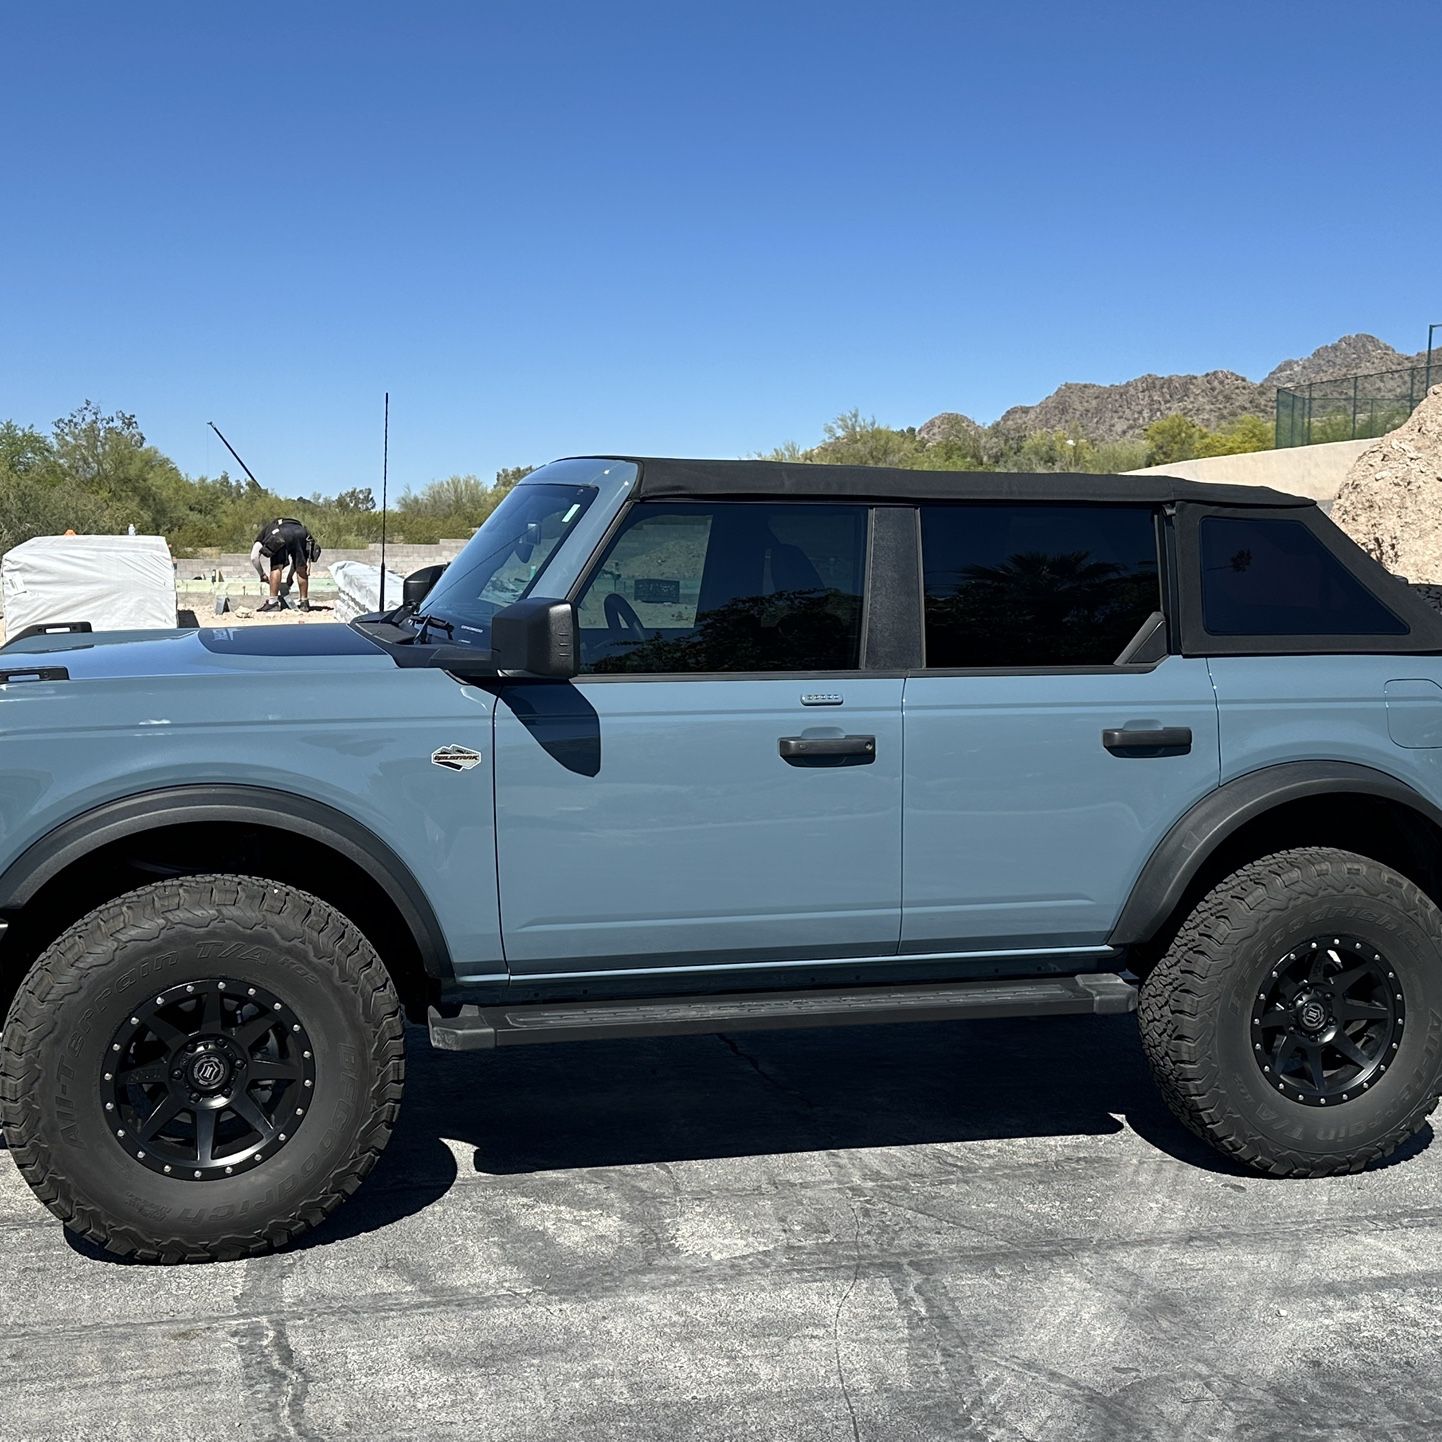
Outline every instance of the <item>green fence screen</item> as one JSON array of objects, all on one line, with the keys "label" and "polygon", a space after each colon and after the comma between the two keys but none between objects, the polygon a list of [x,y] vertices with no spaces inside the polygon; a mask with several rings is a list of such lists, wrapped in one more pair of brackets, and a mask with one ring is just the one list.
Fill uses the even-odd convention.
[{"label": "green fence screen", "polygon": [[[1294,387],[1280,387],[1276,392],[1275,445],[1279,448],[1384,435],[1407,419],[1426,394],[1429,378],[1426,366],[1420,364],[1397,369],[1322,380]],[[1442,352],[1434,360],[1429,383],[1442,384]]]}]

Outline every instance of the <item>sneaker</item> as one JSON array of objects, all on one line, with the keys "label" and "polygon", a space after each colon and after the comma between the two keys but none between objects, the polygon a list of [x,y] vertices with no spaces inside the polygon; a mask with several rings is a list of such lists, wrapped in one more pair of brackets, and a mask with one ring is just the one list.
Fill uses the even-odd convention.
[{"label": "sneaker", "polygon": [[258,614],[277,613],[284,609],[284,603],[277,598],[270,598],[258,608]]},{"label": "sneaker", "polygon": [[307,599],[302,599],[299,603],[298,609],[303,612],[310,612],[312,609],[311,605]]}]

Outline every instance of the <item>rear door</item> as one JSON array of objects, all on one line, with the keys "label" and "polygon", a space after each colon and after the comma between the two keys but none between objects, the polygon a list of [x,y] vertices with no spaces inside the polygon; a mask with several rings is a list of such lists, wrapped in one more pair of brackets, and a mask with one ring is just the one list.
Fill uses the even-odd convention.
[{"label": "rear door", "polygon": [[920,508],[927,665],[905,685],[904,953],[971,953],[991,971],[1013,965],[1018,951],[1042,965],[1046,954],[1102,948],[1150,851],[1189,805],[1218,784],[1218,716],[1206,661],[1167,654],[1159,557],[1159,517],[1147,506],[961,502]]},{"label": "rear door", "polygon": [[901,679],[861,669],[868,526],[867,507],[813,502],[640,503],[629,510],[578,592],[584,672],[570,684],[508,682],[499,692],[494,736],[501,920],[508,966],[517,979],[672,969],[772,966],[795,960],[895,954],[899,938],[901,887]]}]

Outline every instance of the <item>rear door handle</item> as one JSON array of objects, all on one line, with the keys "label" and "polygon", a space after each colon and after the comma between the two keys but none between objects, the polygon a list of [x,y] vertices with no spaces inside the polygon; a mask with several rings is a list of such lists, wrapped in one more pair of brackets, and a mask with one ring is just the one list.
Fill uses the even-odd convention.
[{"label": "rear door handle", "polygon": [[875,760],[876,741],[873,735],[849,735],[845,736],[801,736],[781,737],[778,741],[779,756],[791,764],[804,764],[808,761],[840,757],[860,757],[867,761]]},{"label": "rear door handle", "polygon": [[1188,727],[1161,727],[1148,729],[1112,728],[1102,730],[1102,743],[1105,749],[1115,754],[1164,750],[1189,752],[1192,744],[1192,730]]}]

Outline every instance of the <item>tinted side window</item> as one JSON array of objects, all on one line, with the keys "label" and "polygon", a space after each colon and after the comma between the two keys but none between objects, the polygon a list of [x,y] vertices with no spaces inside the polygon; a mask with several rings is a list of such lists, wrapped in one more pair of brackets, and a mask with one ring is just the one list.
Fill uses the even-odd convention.
[{"label": "tinted side window", "polygon": [[1204,627],[1212,635],[1402,635],[1410,629],[1365,587],[1304,523],[1287,519],[1212,516],[1200,520],[1201,579]]},{"label": "tinted side window", "polygon": [[867,513],[865,506],[769,503],[646,503],[634,507],[591,576],[579,600],[583,670],[599,674],[774,671],[855,669],[859,666]]},{"label": "tinted side window", "polygon": [[928,668],[1111,665],[1151,613],[1160,609],[1154,512],[1148,507],[977,503],[922,506],[921,513],[925,601],[926,664]]}]

